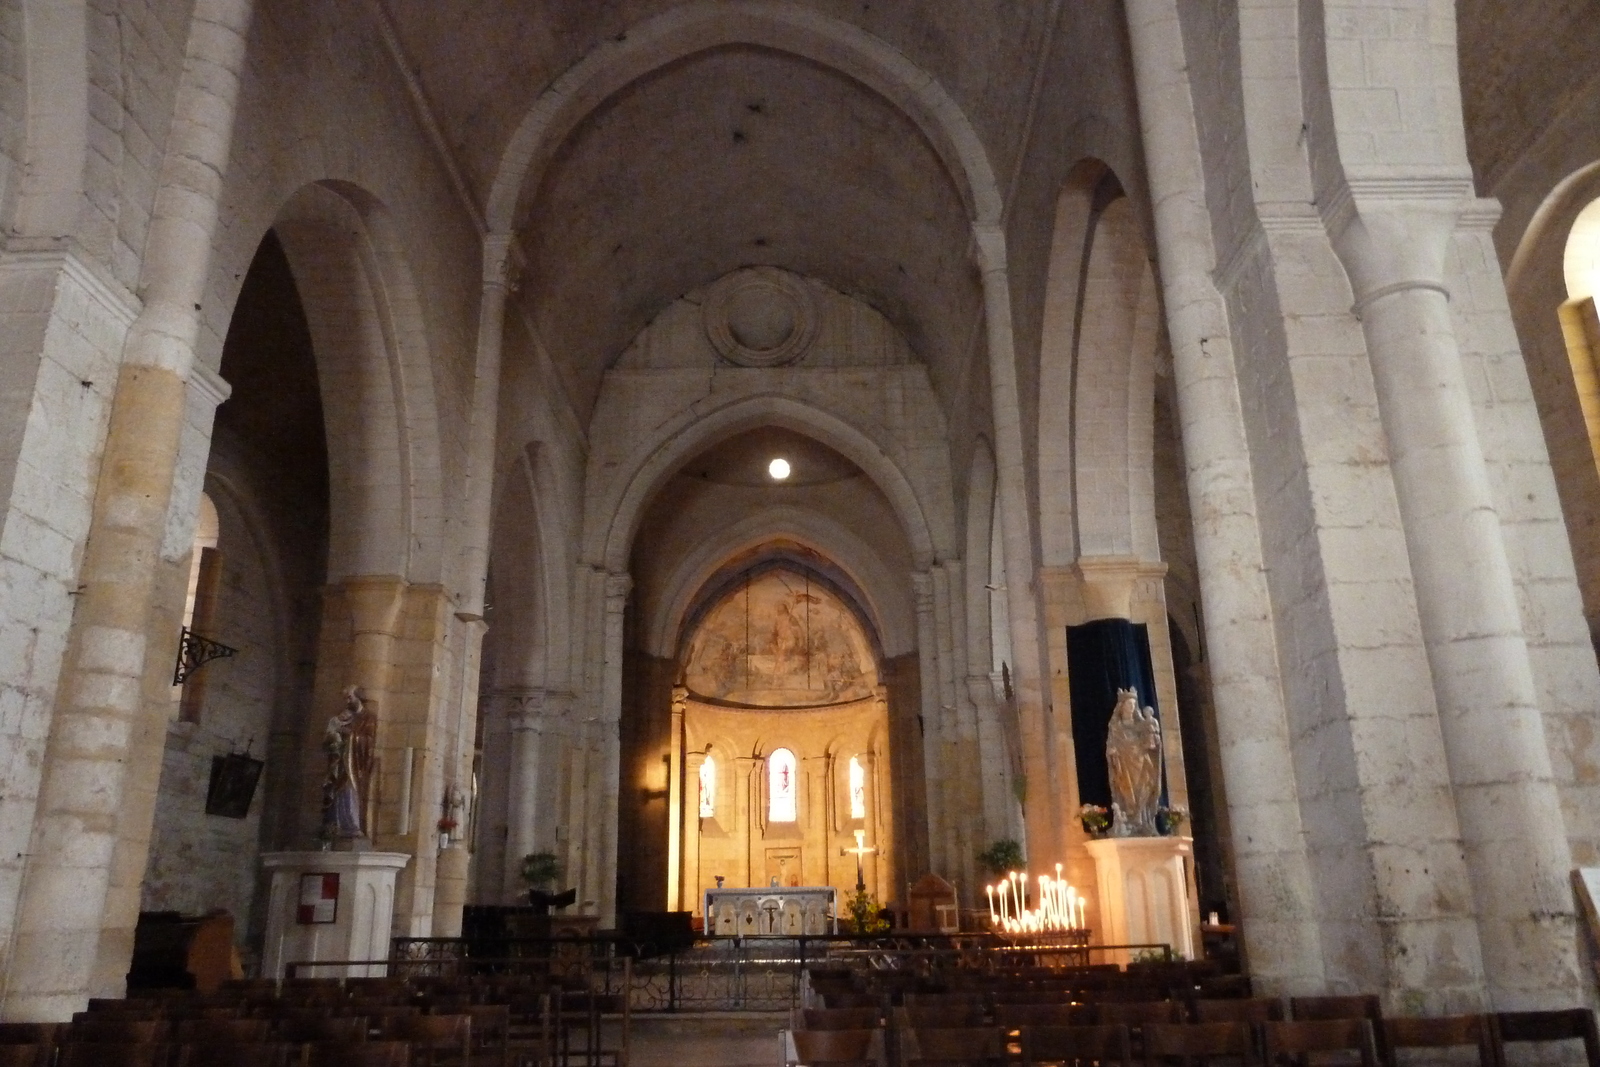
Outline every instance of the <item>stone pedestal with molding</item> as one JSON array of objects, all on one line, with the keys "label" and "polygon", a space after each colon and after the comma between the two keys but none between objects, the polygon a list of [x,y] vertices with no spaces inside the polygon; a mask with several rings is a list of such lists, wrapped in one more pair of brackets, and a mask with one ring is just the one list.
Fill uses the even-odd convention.
[{"label": "stone pedestal with molding", "polygon": [[[1192,860],[1192,837],[1163,836],[1095,839],[1085,844],[1095,862],[1101,914],[1096,926],[1102,945],[1170,944],[1174,953],[1188,959],[1197,957],[1197,917],[1188,890],[1189,881],[1185,865]],[[1132,952],[1118,952],[1107,955],[1105,962],[1128,963]]]},{"label": "stone pedestal with molding", "polygon": [[[307,851],[264,854],[261,863],[271,874],[270,900],[263,956],[262,977],[283,978],[290,963],[314,961],[385,960],[389,954],[397,875],[413,857],[405,853]],[[301,977],[362,977],[386,975],[385,964],[361,966],[332,966],[301,970]]]}]

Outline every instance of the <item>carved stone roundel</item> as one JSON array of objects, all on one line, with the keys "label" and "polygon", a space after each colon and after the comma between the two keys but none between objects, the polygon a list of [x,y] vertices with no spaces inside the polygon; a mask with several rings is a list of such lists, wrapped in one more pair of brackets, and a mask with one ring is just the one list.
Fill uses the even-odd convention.
[{"label": "carved stone roundel", "polygon": [[778,270],[756,269],[731,274],[714,284],[701,311],[708,339],[723,357],[738,365],[750,367],[773,367],[793,362],[802,357],[816,335],[817,323],[812,297],[804,283]]}]

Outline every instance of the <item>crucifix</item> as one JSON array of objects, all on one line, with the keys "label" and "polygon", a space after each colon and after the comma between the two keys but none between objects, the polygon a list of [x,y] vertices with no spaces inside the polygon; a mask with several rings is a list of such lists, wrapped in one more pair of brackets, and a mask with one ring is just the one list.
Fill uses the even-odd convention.
[{"label": "crucifix", "polygon": [[865,833],[864,829],[857,829],[853,832],[857,845],[853,848],[841,848],[841,855],[852,854],[856,856],[857,875],[856,888],[859,893],[865,889],[862,862],[862,856],[878,851],[875,847],[868,847],[864,845]]}]

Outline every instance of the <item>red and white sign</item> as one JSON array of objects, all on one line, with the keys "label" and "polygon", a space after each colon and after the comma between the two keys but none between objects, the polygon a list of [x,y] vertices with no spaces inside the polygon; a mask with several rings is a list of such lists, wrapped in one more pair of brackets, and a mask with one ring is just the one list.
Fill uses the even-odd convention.
[{"label": "red and white sign", "polygon": [[331,924],[336,922],[340,877],[339,873],[306,873],[301,875],[297,919],[298,924]]}]

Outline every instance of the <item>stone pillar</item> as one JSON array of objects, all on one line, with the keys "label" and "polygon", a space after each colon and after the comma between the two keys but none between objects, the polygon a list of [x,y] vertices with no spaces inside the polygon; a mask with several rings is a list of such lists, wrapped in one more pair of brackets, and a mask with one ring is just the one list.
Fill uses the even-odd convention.
[{"label": "stone pillar", "polygon": [[492,521],[492,507],[505,306],[508,292],[514,289],[521,258],[513,233],[490,233],[484,237],[483,274],[472,403],[468,433],[468,459],[463,496],[466,509],[461,576],[464,598],[462,611],[480,618],[483,614]]},{"label": "stone pillar", "polygon": [[[700,823],[698,802],[684,802],[680,820],[683,856],[680,883],[680,896],[670,904],[672,908],[697,912],[701,910]],[[705,751],[686,752],[683,764],[684,782],[698,782],[701,767],[707,755]],[[736,807],[736,791],[731,789],[734,767],[719,767],[719,777],[726,779],[718,783],[719,803],[727,802],[731,808]]]},{"label": "stone pillar", "polygon": [[1262,990],[1276,995],[1323,992],[1323,952],[1318,934],[1271,603],[1260,535],[1259,514],[1227,310],[1211,276],[1219,262],[1207,205],[1204,170],[1176,0],[1129,0],[1125,3],[1157,241],[1156,246],[1173,355],[1211,669],[1221,763],[1225,773],[1245,951],[1250,972]]},{"label": "stone pillar", "polygon": [[510,728],[510,761],[507,792],[508,825],[503,884],[501,888],[502,902],[514,902],[526,887],[520,876],[523,857],[539,849],[535,832],[541,818],[551,819],[555,812],[540,812],[539,802],[542,774],[544,720],[543,709],[545,694],[541,689],[498,690],[491,698],[504,705]]},{"label": "stone pillar", "polygon": [[0,601],[0,647],[29,650],[12,658],[0,683],[0,703],[11,709],[0,733],[0,875],[0,958],[7,959],[35,814],[50,719],[56,700],[79,581],[80,553],[89,533],[98,469],[122,344],[138,312],[138,300],[70,250],[6,254],[0,261],[0,424],[17,429],[0,440],[0,586],[9,591]]},{"label": "stone pillar", "polygon": [[604,672],[601,693],[601,716],[593,735],[598,772],[589,785],[597,817],[588,830],[596,838],[591,873],[598,913],[603,928],[615,925],[618,815],[620,780],[620,749],[619,718],[621,713],[624,648],[624,617],[633,580],[627,573],[611,573],[604,577]]},{"label": "stone pillar", "polygon": [[921,697],[919,722],[924,761],[926,816],[929,840],[929,862],[934,871],[949,871],[950,853],[945,809],[946,795],[946,770],[941,743],[943,734],[938,685],[934,612],[933,582],[930,573],[918,571],[911,575],[914,590]]},{"label": "stone pillar", "polygon": [[129,747],[140,730],[145,672],[162,669],[161,642],[147,632],[155,601],[176,466],[186,421],[186,382],[192,366],[223,177],[228,164],[239,78],[252,6],[249,0],[199,0],[195,8],[145,249],[146,302],[129,331],[112,406],[61,689],[49,733],[29,866],[23,881],[3,1007],[6,1020],[62,1020],[81,1009],[92,992],[96,969],[105,970],[99,951],[117,841],[129,831],[118,823],[129,771]]},{"label": "stone pillar", "polygon": [[1023,741],[1023,766],[1027,786],[1024,807],[1030,849],[1060,842],[1062,815],[1054,788],[1052,735],[1057,718],[1046,704],[1039,626],[1036,566],[1016,370],[1016,357],[1005,232],[998,223],[978,222],[973,225],[974,243],[983,284],[997,472],[997,496],[1007,581],[1010,587],[1007,599],[1013,657],[1012,677]]},{"label": "stone pillar", "polygon": [[666,910],[677,910],[682,894],[681,889],[683,869],[683,844],[685,828],[688,824],[688,810],[692,804],[698,813],[698,802],[688,800],[687,780],[684,774],[684,720],[686,707],[687,689],[682,686],[673,686],[671,697],[668,778],[668,838]]},{"label": "stone pillar", "polygon": [[469,872],[470,853],[462,844],[453,843],[439,851],[436,864],[433,910],[434,914],[431,936],[449,938],[461,935]]},{"label": "stone pillar", "polygon": [[1411,181],[1354,179],[1324,212],[1329,232],[1350,277],[1372,368],[1390,457],[1477,913],[1486,979],[1495,1008],[1505,1010],[1565,1003],[1578,981],[1569,851],[1515,590],[1449,311],[1443,264],[1459,214],[1471,201],[1471,180],[1434,178]]}]

